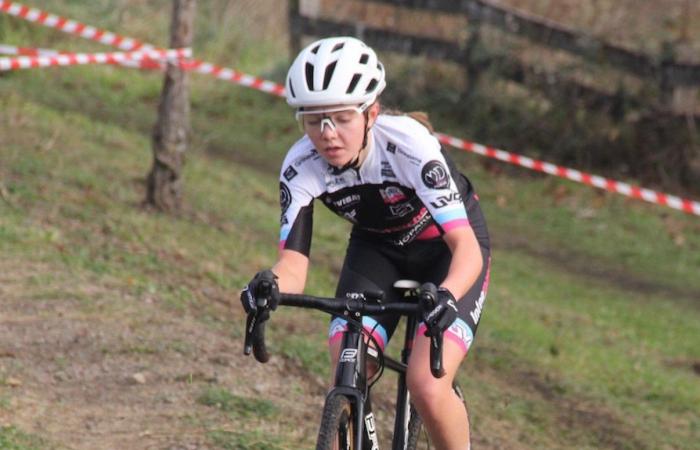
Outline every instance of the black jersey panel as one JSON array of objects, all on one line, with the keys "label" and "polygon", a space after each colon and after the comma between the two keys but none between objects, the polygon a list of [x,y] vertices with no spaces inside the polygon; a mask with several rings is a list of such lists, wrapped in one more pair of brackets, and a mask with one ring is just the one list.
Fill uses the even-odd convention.
[{"label": "black jersey panel", "polygon": [[308,205],[301,208],[283,245],[283,249],[293,250],[301,253],[308,257],[310,254],[311,241],[313,226],[313,202]]}]

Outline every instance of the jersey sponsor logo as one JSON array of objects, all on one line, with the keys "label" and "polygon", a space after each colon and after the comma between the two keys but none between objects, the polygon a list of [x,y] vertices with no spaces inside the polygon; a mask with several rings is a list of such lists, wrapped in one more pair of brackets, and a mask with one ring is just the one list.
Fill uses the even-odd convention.
[{"label": "jersey sponsor logo", "polygon": [[381,164],[381,174],[383,177],[390,178],[397,178],[395,173],[394,173],[393,169],[388,161],[382,161]]},{"label": "jersey sponsor logo", "polygon": [[465,349],[468,350],[470,347],[473,340],[473,333],[471,329],[465,322],[458,318],[448,329],[447,331],[456,337],[460,341],[464,344]]},{"label": "jersey sponsor logo", "polygon": [[357,194],[351,194],[340,199],[332,201],[333,206],[337,208],[346,208],[355,205],[360,202],[361,197]]},{"label": "jersey sponsor logo", "polygon": [[390,142],[388,142],[387,147],[388,148],[386,148],[389,153],[395,154],[396,150],[396,146],[394,143]]},{"label": "jersey sponsor logo", "polygon": [[406,199],[407,198],[405,194],[399,187],[393,186],[389,186],[379,190],[381,196],[385,204],[393,204]]},{"label": "jersey sponsor logo", "polygon": [[437,160],[432,160],[425,164],[422,170],[421,175],[423,183],[428,187],[432,189],[444,189],[449,187],[450,182],[449,173],[443,164]]},{"label": "jersey sponsor logo", "polygon": [[420,165],[421,161],[421,159],[405,151],[400,148],[398,148],[398,153],[400,154],[409,160],[412,164],[416,165]]},{"label": "jersey sponsor logo", "polygon": [[309,153],[298,158],[293,161],[292,165],[296,167],[298,167],[303,164],[307,161],[312,158],[315,160],[319,158],[319,157],[318,153],[316,149],[311,149]]},{"label": "jersey sponsor logo", "polygon": [[283,215],[292,203],[292,196],[290,191],[286,184],[280,181],[280,203],[282,210]]},{"label": "jersey sponsor logo", "polygon": [[461,196],[458,192],[454,192],[447,195],[440,196],[434,201],[429,203],[437,209],[447,206],[449,204],[461,201]]},{"label": "jersey sponsor logo", "polygon": [[353,223],[357,223],[358,222],[356,217],[357,215],[357,211],[353,209],[352,211],[345,212],[341,215],[349,221]]},{"label": "jersey sponsor logo", "polygon": [[282,214],[281,217],[280,222],[281,226],[288,225],[289,223],[288,219],[286,214]]},{"label": "jersey sponsor logo", "polygon": [[395,217],[402,217],[407,215],[416,209],[409,203],[403,203],[396,205],[392,205],[389,207],[391,214]]},{"label": "jersey sponsor logo", "polygon": [[299,173],[290,165],[283,173],[284,178],[288,181],[290,181]]},{"label": "jersey sponsor logo", "polygon": [[393,240],[394,244],[401,247],[413,241],[432,221],[432,217],[425,210],[425,208],[423,208],[424,215],[418,219],[407,232],[400,237]]},{"label": "jersey sponsor logo", "polygon": [[470,312],[470,316],[472,319],[475,325],[479,322],[486,296],[485,292],[482,291],[476,304],[474,309]]},{"label": "jersey sponsor logo", "polygon": [[324,179],[326,186],[328,192],[333,192],[345,187],[355,186],[360,180],[358,171],[351,169],[346,170],[335,174],[331,165],[328,171],[324,176]]}]

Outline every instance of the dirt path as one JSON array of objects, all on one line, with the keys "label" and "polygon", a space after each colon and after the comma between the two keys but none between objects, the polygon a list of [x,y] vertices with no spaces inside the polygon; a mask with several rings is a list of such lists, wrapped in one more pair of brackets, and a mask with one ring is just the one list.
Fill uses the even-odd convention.
[{"label": "dirt path", "polygon": [[[267,365],[256,364],[242,355],[240,343],[219,326],[205,326],[189,313],[178,314],[152,300],[130,297],[115,286],[97,285],[91,280],[76,280],[74,274],[56,272],[55,266],[15,267],[8,261],[0,261],[0,393],[6,407],[0,409],[0,425],[13,425],[25,432],[43,436],[56,448],[85,449],[208,449],[207,430],[239,431],[233,418],[214,408],[196,401],[207,388],[218,387],[242,398],[272,398],[282,411],[317,411],[323,397],[316,384],[311,384],[285,369],[281,358],[275,358]],[[309,430],[296,418],[290,426],[299,439],[315,433],[314,420],[308,420]],[[36,292],[40,278],[32,274],[56,274],[34,299],[23,292]],[[290,387],[302,391],[291,400],[284,390]],[[220,305],[221,314],[227,314],[226,307]],[[301,397],[308,405],[298,404]]]}]

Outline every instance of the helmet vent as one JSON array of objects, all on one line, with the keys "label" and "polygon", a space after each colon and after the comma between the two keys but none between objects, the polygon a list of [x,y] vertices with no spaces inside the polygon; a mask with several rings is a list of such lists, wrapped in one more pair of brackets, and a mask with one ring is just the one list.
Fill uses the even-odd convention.
[{"label": "helmet vent", "polygon": [[332,53],[341,49],[344,47],[344,42],[343,44],[342,42],[335,45],[331,52]]},{"label": "helmet vent", "polygon": [[312,64],[307,62],[305,66],[306,81],[309,91],[313,91],[313,85],[314,67]]},{"label": "helmet vent", "polygon": [[326,69],[324,76],[323,89],[327,89],[332,77],[336,67],[337,61],[334,61],[334,62],[327,66]]},{"label": "helmet vent", "polygon": [[345,94],[349,94],[353,92],[361,78],[361,74],[355,74],[351,80],[351,81]]},{"label": "helmet vent", "polygon": [[377,79],[372,79],[368,85],[367,88],[366,92],[368,93],[373,92],[376,87],[378,84],[379,83]]},{"label": "helmet vent", "polygon": [[367,64],[367,63],[369,59],[369,55],[365,53],[360,57],[359,63],[362,64]]},{"label": "helmet vent", "polygon": [[289,86],[291,97],[294,98],[296,97],[296,95],[293,88],[293,84],[290,78],[288,85],[290,85]]},{"label": "helmet vent", "polygon": [[318,51],[320,47],[320,45],[318,45],[314,47],[311,51],[311,53],[316,54],[317,54]]}]

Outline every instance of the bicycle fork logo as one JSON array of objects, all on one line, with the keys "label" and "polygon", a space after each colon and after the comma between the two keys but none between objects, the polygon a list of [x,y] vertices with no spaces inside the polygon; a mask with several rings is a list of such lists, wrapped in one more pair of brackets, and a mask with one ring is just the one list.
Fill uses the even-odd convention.
[{"label": "bicycle fork logo", "polygon": [[370,450],[379,450],[378,440],[376,432],[375,420],[372,411],[365,416],[365,426],[367,433],[368,438],[372,445]]},{"label": "bicycle fork logo", "polygon": [[344,349],[341,354],[339,360],[339,362],[343,363],[346,362],[352,363],[356,362],[358,350],[357,349],[347,348],[349,349]]}]

